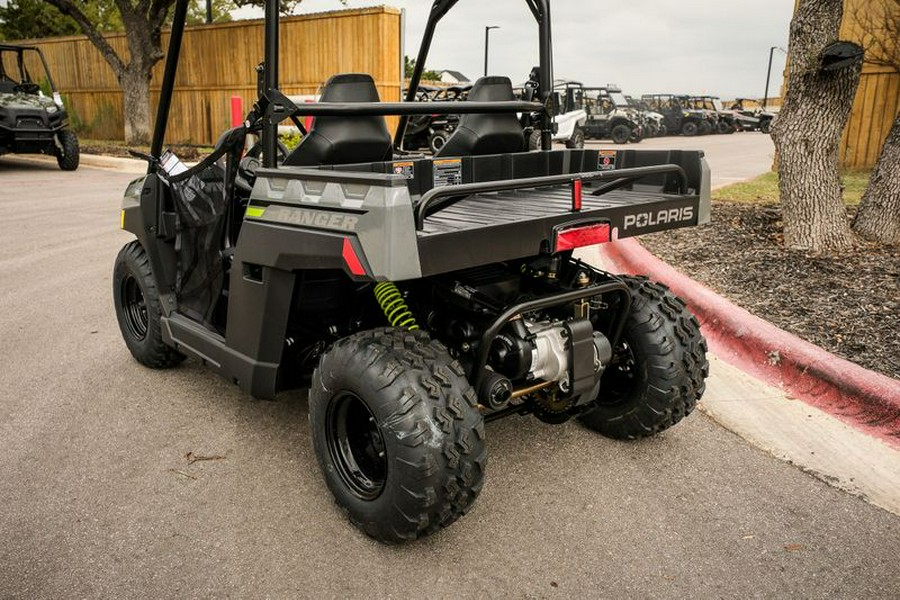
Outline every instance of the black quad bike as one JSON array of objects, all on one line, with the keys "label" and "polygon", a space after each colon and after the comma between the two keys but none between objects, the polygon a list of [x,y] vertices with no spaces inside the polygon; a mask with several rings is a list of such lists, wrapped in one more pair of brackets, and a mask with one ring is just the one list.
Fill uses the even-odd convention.
[{"label": "black quad bike", "polygon": [[767,135],[771,133],[771,127],[777,114],[768,111],[763,108],[752,110],[745,110],[743,103],[743,99],[739,99],[731,106],[731,110],[743,117],[742,123],[745,131],[759,131]]},{"label": "black quad bike", "polygon": [[[54,85],[45,59],[40,49],[36,47],[5,44],[0,44],[0,154],[13,153],[47,154],[55,156],[61,169],[70,171],[77,169],[79,162],[79,144],[76,136],[69,128],[68,116],[61,98]],[[32,79],[32,72],[36,69],[43,69],[44,75],[52,93],[52,97],[45,96],[39,84]]]},{"label": "black quad bike", "polygon": [[[695,318],[667,288],[644,277],[614,275],[577,257],[575,250],[621,238],[704,223],[710,218],[710,175],[701,151],[551,149],[552,64],[549,0],[525,0],[538,23],[542,91],[535,102],[516,100],[508,77],[484,77],[474,84],[465,102],[412,102],[437,24],[458,0],[435,0],[405,103],[381,103],[370,75],[338,73],[323,86],[320,103],[294,104],[278,90],[278,4],[266,6],[265,63],[261,93],[244,125],[224,133],[211,156],[184,172],[169,171],[162,150],[188,2],[177,0],[147,175],[131,183],[124,196],[122,223],[137,238],[122,249],[114,266],[113,295],[122,336],[136,360],[152,368],[171,368],[190,356],[229,379],[255,398],[271,399],[281,390],[308,385],[311,440],[328,486],[355,526],[379,541],[397,543],[434,533],[468,512],[482,487],[487,465],[485,422],[514,415],[533,415],[550,424],[575,419],[603,435],[629,440],[659,433],[690,414],[704,390],[708,367],[705,343]],[[459,126],[433,158],[397,153],[409,115],[461,114]],[[276,127],[281,120],[317,117],[300,144],[283,158],[278,157]],[[541,113],[542,151],[528,153],[517,113]],[[249,132],[261,132],[261,164],[240,154]],[[392,140],[382,116],[401,115],[401,125]]]},{"label": "black quad bike", "polygon": [[713,133],[716,129],[715,119],[706,111],[694,109],[687,101],[688,97],[668,94],[647,94],[642,96],[642,101],[653,110],[664,116],[666,128],[670,135],[679,134],[686,136],[706,135]]}]

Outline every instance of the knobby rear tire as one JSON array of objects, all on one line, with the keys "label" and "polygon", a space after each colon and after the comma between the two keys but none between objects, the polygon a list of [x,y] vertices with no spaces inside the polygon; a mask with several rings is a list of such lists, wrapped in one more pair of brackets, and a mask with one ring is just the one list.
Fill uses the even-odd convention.
[{"label": "knobby rear tire", "polygon": [[[445,347],[423,332],[386,328],[356,333],[337,342],[322,358],[313,375],[309,398],[310,421],[314,448],[328,486],[339,505],[346,510],[352,523],[372,538],[387,543],[399,543],[427,536],[451,524],[468,511],[482,487],[486,462],[483,418],[477,408],[478,401],[461,365],[450,357]],[[347,434],[341,439],[335,411],[350,398],[358,413],[367,414],[375,432],[367,434],[379,442],[373,445],[383,452],[381,467],[374,463],[371,451],[365,450]],[[376,482],[375,486],[361,487],[359,475]],[[358,423],[346,431],[360,431]],[[357,449],[348,453],[342,448],[352,447]],[[353,463],[369,467],[352,468]]]},{"label": "knobby rear tire", "polygon": [[705,380],[708,375],[707,346],[696,319],[687,309],[685,303],[662,284],[651,282],[646,278],[620,276],[631,289],[632,306],[613,362],[603,374],[597,408],[579,417],[584,425],[608,437],[619,439],[635,439],[654,435],[676,424],[692,412],[705,390]]}]

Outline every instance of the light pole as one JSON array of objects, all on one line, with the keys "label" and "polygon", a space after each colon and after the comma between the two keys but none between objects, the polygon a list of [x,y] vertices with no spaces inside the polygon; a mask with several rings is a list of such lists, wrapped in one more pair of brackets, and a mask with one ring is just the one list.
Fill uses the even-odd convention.
[{"label": "light pole", "polygon": [[770,82],[771,75],[771,71],[774,51],[777,49],[781,51],[786,54],[786,50],[776,46],[772,46],[770,50],[768,65],[766,85],[764,98],[762,104],[762,109],[765,110],[767,105]]},{"label": "light pole", "polygon": [[499,29],[499,26],[485,26],[485,44],[484,67],[484,76],[488,76],[488,62],[489,40],[489,36],[490,30],[495,29]]}]

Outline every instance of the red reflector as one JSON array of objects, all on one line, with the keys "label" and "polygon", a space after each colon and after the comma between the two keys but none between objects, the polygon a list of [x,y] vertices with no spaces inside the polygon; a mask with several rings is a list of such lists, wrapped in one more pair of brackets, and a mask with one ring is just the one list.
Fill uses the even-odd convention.
[{"label": "red reflector", "polygon": [[348,238],[344,238],[342,252],[342,256],[351,273],[351,274],[359,276],[366,275],[366,272],[354,249],[352,244]]},{"label": "red reflector", "polygon": [[582,180],[576,180],[573,182],[572,195],[572,208],[573,212],[581,211],[582,207]]},{"label": "red reflector", "polygon": [[559,252],[587,246],[610,242],[610,225],[605,223],[585,226],[571,228],[559,231],[556,236],[555,252]]}]

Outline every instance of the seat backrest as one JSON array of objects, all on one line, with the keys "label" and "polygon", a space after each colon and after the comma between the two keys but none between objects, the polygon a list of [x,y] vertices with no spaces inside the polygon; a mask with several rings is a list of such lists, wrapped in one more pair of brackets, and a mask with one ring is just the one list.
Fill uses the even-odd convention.
[{"label": "seat backrest", "polygon": [[[383,161],[390,158],[392,150],[392,139],[382,116],[350,116],[328,117],[322,116],[315,119],[307,134],[293,151],[289,153],[283,164],[290,166],[328,165]],[[331,77],[325,84],[320,98],[320,102],[350,103],[359,102],[379,102],[379,96],[372,77],[367,74],[341,74]]]},{"label": "seat backrest", "polygon": [[[467,156],[519,152],[525,148],[523,129],[515,113],[508,114],[466,114],[461,116],[458,127],[435,156]],[[467,101],[479,102],[500,101],[515,101],[510,79],[506,77],[491,76],[480,78],[469,91]]]}]

